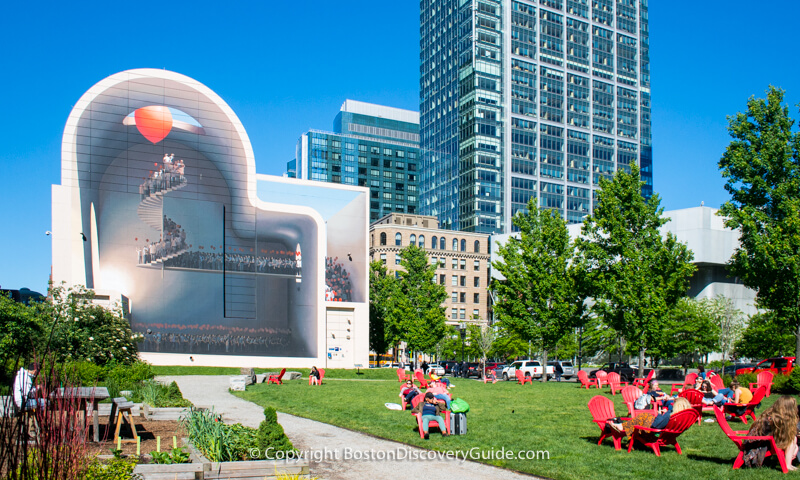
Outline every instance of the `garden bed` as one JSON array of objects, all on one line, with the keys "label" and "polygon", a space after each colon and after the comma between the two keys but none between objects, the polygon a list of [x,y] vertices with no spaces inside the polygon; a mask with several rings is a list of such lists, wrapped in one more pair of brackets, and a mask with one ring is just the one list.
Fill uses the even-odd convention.
[{"label": "garden bed", "polygon": [[[182,445],[181,439],[185,436],[185,432],[178,421],[150,421],[135,417],[137,432],[141,439],[140,452],[144,455],[157,450],[157,437],[161,436],[161,451],[171,450],[173,445],[173,436],[175,436],[178,446]],[[113,430],[107,431],[108,417],[100,416],[100,443],[87,442],[88,455],[109,455],[117,446],[113,439]],[[128,456],[136,454],[136,443],[121,443],[122,455]],[[120,435],[125,441],[130,433],[126,424],[121,427]]]}]

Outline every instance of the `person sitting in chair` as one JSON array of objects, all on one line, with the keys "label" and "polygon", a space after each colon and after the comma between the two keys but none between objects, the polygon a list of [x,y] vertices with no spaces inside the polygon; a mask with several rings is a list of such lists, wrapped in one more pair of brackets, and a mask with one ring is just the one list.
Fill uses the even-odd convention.
[{"label": "person sitting in chair", "polygon": [[658,380],[653,379],[650,383],[650,387],[647,394],[653,397],[653,401],[661,401],[662,406],[666,407],[669,412],[672,412],[674,399],[668,395],[660,389]]},{"label": "person sitting in chair", "polygon": [[35,398],[36,393],[36,388],[33,383],[35,373],[38,368],[37,364],[31,364],[27,368],[21,367],[16,375],[13,387],[13,396],[15,404],[20,411],[28,411],[36,408],[45,406],[46,401],[41,398]]},{"label": "person sitting in chair", "polygon": [[320,374],[316,366],[312,366],[309,377],[310,377],[311,383],[313,385],[319,385],[320,379]]},{"label": "person sitting in chair", "polygon": [[405,384],[401,388],[399,396],[403,399],[409,405],[414,397],[421,393],[418,387],[414,384],[412,380],[407,380]]},{"label": "person sitting in chair", "polygon": [[442,436],[448,436],[444,420],[442,413],[444,410],[442,403],[434,397],[433,392],[427,392],[423,400],[417,404],[417,406],[412,409],[412,413],[421,414],[424,436],[425,440],[429,439],[429,425],[430,421],[436,421],[439,425]]}]

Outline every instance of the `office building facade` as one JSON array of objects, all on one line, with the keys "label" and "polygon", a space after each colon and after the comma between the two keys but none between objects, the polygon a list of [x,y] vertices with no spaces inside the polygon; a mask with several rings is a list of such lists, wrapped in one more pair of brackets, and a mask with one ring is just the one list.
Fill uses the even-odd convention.
[{"label": "office building facade", "polygon": [[419,195],[419,173],[418,169],[419,141],[419,116],[416,112],[346,99],[334,121],[333,132],[312,130],[302,135],[297,143],[295,159],[287,163],[287,176],[319,181],[361,186],[370,188],[370,222],[392,212],[413,214],[417,212]]},{"label": "office building facade", "polygon": [[593,209],[600,178],[610,178],[618,169],[629,170],[634,163],[640,166],[644,196],[652,195],[652,150],[651,145],[648,11],[648,0],[421,0],[420,22],[421,73],[420,80],[421,178],[420,214],[436,216],[444,229],[490,233],[512,232],[512,215],[525,210],[529,198],[535,197],[541,207],[559,210],[569,223],[578,223]]},{"label": "office building facade", "polygon": [[400,253],[402,249],[412,244],[424,249],[432,264],[437,266],[434,282],[446,287],[449,297],[442,306],[446,311],[448,325],[458,325],[472,323],[487,324],[490,318],[490,300],[488,290],[490,259],[490,237],[486,234],[461,232],[440,229],[436,218],[429,216],[398,214],[389,214],[370,225],[369,249],[370,261],[378,260],[384,263],[389,271],[397,272],[403,268],[400,264]]}]

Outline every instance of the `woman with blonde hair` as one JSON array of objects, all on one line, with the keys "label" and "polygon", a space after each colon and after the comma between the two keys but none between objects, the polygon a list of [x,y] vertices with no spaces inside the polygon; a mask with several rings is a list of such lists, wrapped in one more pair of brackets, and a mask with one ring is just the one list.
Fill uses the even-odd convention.
[{"label": "woman with blonde hair", "polygon": [[658,416],[651,413],[641,413],[632,418],[621,423],[610,423],[611,427],[621,432],[624,430],[626,436],[630,437],[637,426],[641,426],[647,428],[662,429],[666,427],[672,414],[693,408],[686,398],[680,397],[674,400],[672,411],[668,411],[666,407],[662,407]]},{"label": "woman with blonde hair", "polygon": [[[797,444],[798,424],[798,408],[795,399],[790,396],[781,396],[774,404],[763,412],[750,428],[748,435],[757,436],[772,436],[778,449],[784,452],[786,465],[789,470],[798,469],[790,464],[797,454],[798,448]],[[744,440],[745,447],[744,464],[748,466],[758,466],[762,464],[767,451],[767,446],[761,441],[750,441]]]}]

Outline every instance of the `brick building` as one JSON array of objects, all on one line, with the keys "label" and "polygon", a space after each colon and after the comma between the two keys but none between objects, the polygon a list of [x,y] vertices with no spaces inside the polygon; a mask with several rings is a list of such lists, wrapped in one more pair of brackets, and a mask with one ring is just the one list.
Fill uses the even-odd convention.
[{"label": "brick building", "polygon": [[487,288],[490,277],[489,269],[490,265],[489,234],[483,234],[439,229],[437,217],[396,213],[384,216],[370,225],[369,253],[371,261],[381,260],[390,271],[400,270],[400,250],[413,243],[424,249],[430,260],[438,265],[436,272],[435,282],[445,286],[449,295],[445,305],[448,324],[455,325],[472,322],[486,323],[490,317],[489,296]]}]

